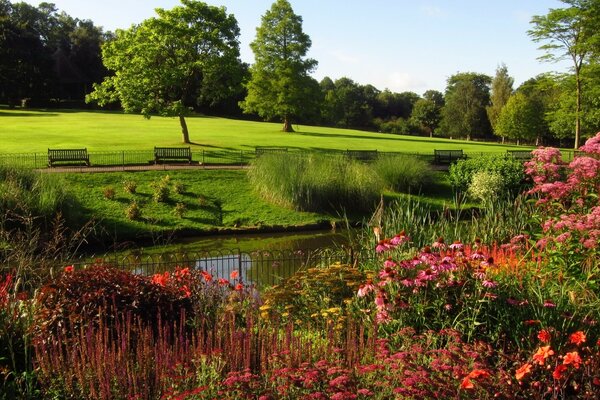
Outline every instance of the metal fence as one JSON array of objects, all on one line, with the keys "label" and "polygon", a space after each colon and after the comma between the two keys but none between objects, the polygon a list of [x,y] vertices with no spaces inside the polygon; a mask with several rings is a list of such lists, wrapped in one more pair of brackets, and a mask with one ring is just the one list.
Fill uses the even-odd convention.
[{"label": "metal fence", "polygon": [[352,265],[359,262],[365,262],[373,258],[373,254],[365,254],[348,249],[338,250],[258,250],[250,252],[234,251],[211,251],[166,253],[146,255],[132,253],[125,256],[104,255],[106,256],[84,259],[70,260],[64,265],[74,265],[77,269],[96,263],[106,263],[123,270],[129,271],[133,273],[147,276],[166,271],[171,271],[178,267],[188,267],[209,272],[215,279],[222,278],[229,279],[233,271],[237,271],[243,282],[254,285],[260,288],[274,285],[280,283],[284,279],[292,276],[299,270],[316,266],[329,265],[338,262]]}]

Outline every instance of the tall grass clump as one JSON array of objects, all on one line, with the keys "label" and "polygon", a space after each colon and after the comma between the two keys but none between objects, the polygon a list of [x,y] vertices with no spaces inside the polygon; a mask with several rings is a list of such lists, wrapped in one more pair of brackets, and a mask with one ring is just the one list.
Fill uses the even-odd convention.
[{"label": "tall grass clump", "polygon": [[313,154],[308,155],[279,154],[275,155],[264,155],[255,160],[249,173],[250,181],[258,192],[267,200],[280,205],[302,211],[334,211],[361,212],[371,210],[378,200],[383,188],[383,182],[371,167],[343,156],[337,156]]},{"label": "tall grass clump", "polygon": [[47,220],[53,218],[55,214],[62,211],[68,199],[68,194],[59,177],[47,174],[41,174],[33,171],[16,168],[4,165],[0,165],[0,214],[5,215],[9,212],[22,214],[24,213]]},{"label": "tall grass clump", "polygon": [[428,163],[423,160],[413,156],[403,155],[397,155],[393,156],[383,156],[378,159],[373,166],[374,169],[383,181],[387,189],[404,193],[414,193],[420,191],[421,187],[426,187],[431,181],[431,171]]}]

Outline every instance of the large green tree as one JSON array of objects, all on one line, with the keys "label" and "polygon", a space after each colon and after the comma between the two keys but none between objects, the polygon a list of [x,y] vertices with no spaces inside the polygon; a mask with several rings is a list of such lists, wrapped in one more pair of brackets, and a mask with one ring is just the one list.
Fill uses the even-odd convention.
[{"label": "large green tree", "polygon": [[510,77],[506,65],[503,64],[496,69],[496,73],[492,81],[491,88],[490,106],[486,108],[487,113],[490,123],[495,134],[502,137],[502,141],[504,142],[504,137],[496,128],[496,124],[503,107],[505,106],[513,92],[514,78]]},{"label": "large green tree", "polygon": [[428,133],[430,137],[433,137],[433,133],[438,127],[441,120],[441,114],[442,104],[436,103],[434,99],[420,98],[414,105],[411,117],[414,122]]},{"label": "large green tree", "polygon": [[119,100],[125,112],[140,112],[147,118],[154,114],[179,117],[184,143],[191,143],[185,118],[194,106],[204,102],[213,103],[228,95],[233,80],[240,75],[239,46],[239,30],[236,19],[222,7],[215,7],[196,0],[181,0],[182,5],[169,10],[156,9],[157,17],[151,18],[126,30],[117,30],[115,38],[104,45],[102,51],[103,63],[114,74],[107,78],[99,85],[95,85],[95,91],[87,97],[89,101],[97,101],[101,106]]},{"label": "large green tree", "polygon": [[318,83],[309,74],[317,65],[316,61],[306,57],[311,45],[311,41],[308,35],[303,32],[302,25],[302,18],[295,14],[288,0],[277,0],[263,16],[261,24],[257,29],[256,38],[250,45],[254,53],[255,63],[250,67],[251,78],[247,85],[248,94],[244,102],[240,104],[243,110],[248,113],[256,113],[266,119],[282,118],[284,132],[292,132],[292,119],[309,115],[316,112],[319,104],[320,90]]},{"label": "large green tree", "polygon": [[531,21],[533,28],[527,32],[535,42],[545,42],[540,48],[546,53],[539,59],[556,62],[565,59],[571,60],[575,77],[575,129],[574,148],[578,149],[581,135],[582,89],[583,91],[582,69],[590,57],[592,48],[592,40],[596,34],[597,28],[592,22],[596,20],[590,16],[594,8],[591,7],[595,0],[561,0],[568,7],[549,10],[548,14],[540,16],[534,16]]},{"label": "large green tree", "polygon": [[515,140],[519,145],[522,140],[531,141],[535,140],[537,146],[545,129],[545,125],[542,102],[537,97],[530,97],[522,92],[518,92],[510,96],[507,103],[502,109],[496,122],[496,130],[498,135]]},{"label": "large green tree", "polygon": [[457,137],[465,137],[468,141],[474,136],[486,136],[490,133],[491,127],[487,116],[486,109],[490,101],[490,90],[491,78],[487,75],[476,73],[459,73],[449,77],[445,95],[445,104],[442,110],[442,119],[440,126],[443,132],[446,136]]}]

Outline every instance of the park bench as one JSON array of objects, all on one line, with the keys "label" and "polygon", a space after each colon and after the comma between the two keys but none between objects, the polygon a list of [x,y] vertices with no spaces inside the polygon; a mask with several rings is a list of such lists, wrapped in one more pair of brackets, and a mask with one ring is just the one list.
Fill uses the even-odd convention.
[{"label": "park bench", "polygon": [[507,156],[511,156],[515,159],[523,162],[531,160],[533,156],[531,150],[507,150]]},{"label": "park bench", "polygon": [[190,164],[192,161],[192,153],[190,147],[154,147],[154,163],[157,164],[162,161],[187,160]]},{"label": "park bench", "polygon": [[346,150],[346,153],[345,153],[347,157],[355,160],[367,162],[376,160],[378,157],[378,151],[376,150]]},{"label": "park bench", "polygon": [[257,158],[265,154],[276,154],[285,153],[289,152],[287,147],[265,146],[258,146],[256,147],[255,148],[255,155]]},{"label": "park bench", "polygon": [[80,163],[84,162],[86,166],[90,166],[89,157],[86,147],[82,149],[48,149],[48,166],[53,167],[57,163],[64,163],[66,162],[71,163],[76,162]]},{"label": "park bench", "polygon": [[439,150],[435,149],[434,152],[434,162],[437,164],[450,164],[455,161],[465,158],[463,150]]}]

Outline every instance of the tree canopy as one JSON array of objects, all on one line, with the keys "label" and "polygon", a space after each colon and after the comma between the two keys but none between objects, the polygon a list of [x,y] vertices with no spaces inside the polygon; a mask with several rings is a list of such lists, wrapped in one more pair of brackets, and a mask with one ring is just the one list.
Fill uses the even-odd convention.
[{"label": "tree canopy", "polygon": [[491,88],[490,106],[486,108],[488,117],[495,135],[501,136],[504,140],[504,136],[496,129],[496,123],[503,108],[512,94],[513,90],[514,79],[508,75],[508,69],[504,63],[496,69],[496,73],[492,81]]},{"label": "tree canopy", "polygon": [[239,59],[239,29],[235,17],[227,13],[224,7],[215,7],[196,0],[181,0],[182,5],[169,10],[156,9],[157,17],[151,18],[126,30],[117,30],[115,38],[104,45],[102,52],[104,64],[114,74],[98,84],[88,98],[102,105],[119,100],[125,112],[140,112],[147,118],[154,114],[179,117],[184,143],[190,143],[185,116],[189,114],[193,106],[205,102],[215,102],[226,96],[241,77],[241,63]]},{"label": "tree canopy", "polygon": [[244,111],[250,113],[254,112],[266,119],[282,118],[284,132],[292,132],[291,119],[317,113],[319,102],[320,89],[318,83],[309,74],[317,66],[317,61],[306,57],[307,53],[311,46],[311,39],[302,31],[302,18],[295,14],[288,0],[277,0],[262,17],[261,25],[257,29],[256,38],[250,45],[254,53],[255,62],[250,69],[251,78],[247,85],[248,94],[244,102],[240,104]]}]

